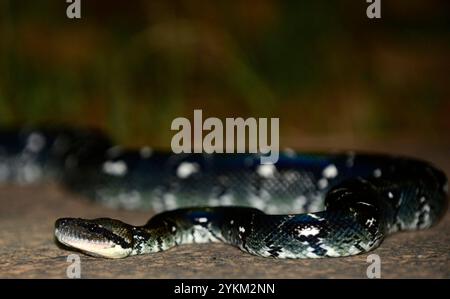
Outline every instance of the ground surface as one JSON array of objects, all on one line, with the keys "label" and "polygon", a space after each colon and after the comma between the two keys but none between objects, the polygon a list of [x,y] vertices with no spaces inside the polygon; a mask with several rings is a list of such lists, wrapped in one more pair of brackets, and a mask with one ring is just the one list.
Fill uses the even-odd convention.
[{"label": "ground surface", "polygon": [[[65,278],[68,265],[67,257],[71,252],[56,246],[53,237],[53,222],[60,217],[76,217],[91,218],[104,216],[116,218],[135,224],[142,224],[150,217],[149,213],[137,212],[115,211],[88,202],[82,198],[65,192],[55,185],[48,184],[31,186],[0,186],[0,278]],[[81,254],[81,277],[86,278],[366,278],[367,260],[368,254],[345,258],[314,260],[280,260],[268,259],[252,256],[233,247],[220,244],[206,244],[181,246],[165,252],[151,255],[132,257],[120,260],[109,260],[89,257]],[[447,212],[443,220],[436,226],[429,230],[396,234],[386,239],[380,247],[371,253],[377,253],[381,259],[381,274],[383,278],[450,278],[450,212]],[[420,150],[414,152],[415,156],[421,156],[438,164],[449,174],[450,167],[447,152],[429,152],[425,156]],[[402,151],[408,153],[412,151]]]}]

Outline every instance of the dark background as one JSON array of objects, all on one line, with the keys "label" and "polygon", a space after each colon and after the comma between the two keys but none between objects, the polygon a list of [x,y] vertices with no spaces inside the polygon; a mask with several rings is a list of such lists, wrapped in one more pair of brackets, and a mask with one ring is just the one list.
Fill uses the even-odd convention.
[{"label": "dark background", "polygon": [[302,141],[311,138],[330,138],[343,146],[370,141],[387,144],[392,141],[449,147],[450,116],[450,6],[448,1],[428,0],[410,0],[382,1],[382,18],[377,20],[366,18],[367,1],[284,1],[264,0],[242,1],[82,1],[82,20],[66,18],[66,1],[26,1],[0,0],[0,126],[51,123],[64,123],[102,128],[123,143],[137,146],[145,143],[168,149],[173,133],[169,125],[176,116],[192,117],[194,108],[203,109],[204,117],[280,117],[280,145],[302,147]]}]

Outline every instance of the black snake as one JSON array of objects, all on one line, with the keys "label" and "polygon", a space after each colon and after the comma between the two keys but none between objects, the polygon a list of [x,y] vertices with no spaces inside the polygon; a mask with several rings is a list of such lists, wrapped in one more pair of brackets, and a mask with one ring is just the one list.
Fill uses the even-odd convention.
[{"label": "black snake", "polygon": [[215,242],[222,242],[234,245],[247,252],[264,257],[285,258],[313,258],[347,256],[369,251],[378,246],[387,235],[397,231],[427,228],[436,222],[446,209],[448,184],[444,173],[426,162],[410,158],[349,152],[325,154],[296,153],[292,151],[283,151],[275,165],[260,165],[260,156],[248,154],[173,154],[154,151],[148,147],[137,150],[123,150],[100,133],[89,130],[71,130],[62,128],[57,130],[48,129],[40,130],[4,131],[0,133],[0,181],[27,183],[45,179],[57,180],[73,191],[110,206],[131,209],[151,209],[159,213],[142,226],[133,226],[117,220],[105,218],[89,220],[74,218],[61,218],[55,222],[55,236],[59,242],[91,255],[114,258],[162,251],[180,244]]}]

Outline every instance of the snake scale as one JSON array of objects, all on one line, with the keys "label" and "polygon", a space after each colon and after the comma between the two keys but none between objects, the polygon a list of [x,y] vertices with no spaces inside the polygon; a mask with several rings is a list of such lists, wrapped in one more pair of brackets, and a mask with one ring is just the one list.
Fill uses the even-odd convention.
[{"label": "snake scale", "polygon": [[396,231],[428,228],[440,218],[446,209],[448,188],[446,174],[424,161],[404,157],[350,152],[334,153],[296,153],[290,150],[281,152],[277,163],[273,165],[260,164],[260,156],[252,154],[176,154],[154,151],[148,147],[124,150],[99,132],[91,130],[58,128],[52,129],[39,129],[4,130],[0,132],[0,182],[30,183],[49,179],[58,181],[71,191],[80,193],[91,199],[112,207],[131,209],[148,209],[159,213],[142,226],[133,226],[114,219],[102,218],[98,219],[62,218],[55,222],[55,236],[60,243],[93,256],[117,258],[162,251],[180,244],[222,242],[236,246],[254,255],[277,258],[314,258],[347,256],[367,252],[378,246],[386,236]]}]

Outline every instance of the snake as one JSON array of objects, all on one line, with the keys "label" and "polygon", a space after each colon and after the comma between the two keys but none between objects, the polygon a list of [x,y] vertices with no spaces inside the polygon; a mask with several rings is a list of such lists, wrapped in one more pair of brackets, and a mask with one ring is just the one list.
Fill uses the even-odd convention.
[{"label": "snake", "polygon": [[350,256],[368,252],[379,246],[386,237],[395,232],[430,228],[443,216],[447,208],[448,181],[445,173],[427,161],[409,157],[386,154],[348,151],[336,152],[296,152],[289,149],[280,151],[278,161],[273,164],[260,164],[260,154],[243,153],[239,154],[199,153],[176,154],[147,147],[137,148],[123,148],[98,130],[60,127],[4,129],[0,132],[0,181],[24,184],[55,180],[71,192],[75,192],[92,201],[112,208],[153,211],[155,215],[142,226],[135,226],[116,219],[104,218],[91,219],[73,218],[60,218],[55,221],[54,234],[57,243],[65,247],[91,256],[107,258],[119,258],[165,251],[178,245],[217,242],[233,245],[251,254],[263,257],[300,259]]}]

